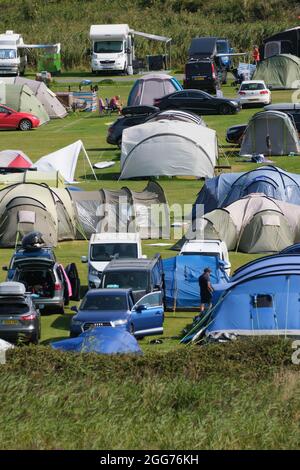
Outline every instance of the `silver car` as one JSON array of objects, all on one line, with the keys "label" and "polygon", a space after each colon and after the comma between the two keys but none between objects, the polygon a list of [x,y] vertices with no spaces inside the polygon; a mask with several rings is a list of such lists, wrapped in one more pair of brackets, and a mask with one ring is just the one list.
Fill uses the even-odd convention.
[{"label": "silver car", "polygon": [[31,295],[25,292],[25,288],[23,284],[18,282],[4,282],[0,284],[0,338],[10,342],[30,342],[37,344],[40,338],[41,331],[40,314],[39,310],[35,307]]}]

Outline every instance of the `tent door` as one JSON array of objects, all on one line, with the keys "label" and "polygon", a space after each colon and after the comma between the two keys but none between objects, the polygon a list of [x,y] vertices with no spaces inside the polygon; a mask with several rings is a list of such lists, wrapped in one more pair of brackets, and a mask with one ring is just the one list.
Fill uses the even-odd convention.
[{"label": "tent door", "polygon": [[75,263],[70,263],[65,269],[67,275],[70,281],[72,288],[72,295],[71,300],[76,300],[76,301],[80,300],[80,281],[77,268]]},{"label": "tent door", "polygon": [[251,296],[251,307],[250,312],[253,330],[273,330],[277,329],[276,316],[274,297],[272,294],[256,294]]},{"label": "tent door", "polygon": [[265,59],[275,55],[277,55],[281,54],[281,41],[271,41],[265,44],[264,53],[264,57]]}]

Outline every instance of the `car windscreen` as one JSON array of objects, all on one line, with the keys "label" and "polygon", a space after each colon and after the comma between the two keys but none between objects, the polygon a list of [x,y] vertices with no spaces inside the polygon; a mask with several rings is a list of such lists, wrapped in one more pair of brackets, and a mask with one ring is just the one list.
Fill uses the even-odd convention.
[{"label": "car windscreen", "polygon": [[219,258],[220,256],[221,255],[217,252],[202,252],[193,251],[195,252],[190,251],[188,252],[183,252],[182,255],[198,255],[204,256],[215,257]]},{"label": "car windscreen", "polygon": [[118,53],[123,52],[123,42],[121,41],[99,41],[94,43],[94,52],[97,53]]},{"label": "car windscreen", "polygon": [[114,310],[127,310],[127,302],[125,296],[115,295],[104,295],[90,295],[85,297],[81,303],[80,310],[98,310],[102,311],[109,310],[109,311]]},{"label": "car windscreen", "polygon": [[247,84],[242,84],[240,89],[244,91],[249,91],[264,90],[265,88],[264,84],[260,83],[249,83]]},{"label": "car windscreen", "polygon": [[0,299],[0,315],[11,315],[18,314],[16,315],[24,314],[28,313],[29,309],[29,307],[27,303],[20,301],[14,301],[10,300],[6,301]]},{"label": "car windscreen", "polygon": [[12,49],[0,49],[0,59],[15,59],[16,57],[16,50]]},{"label": "car windscreen", "polygon": [[109,261],[114,258],[137,258],[137,245],[133,243],[106,243],[104,244],[95,244],[91,245],[91,250],[90,257],[91,261]]},{"label": "car windscreen", "polygon": [[134,290],[146,290],[148,286],[148,271],[135,271],[127,270],[125,271],[112,271],[104,273],[103,280],[103,287],[108,288],[110,287],[115,288],[131,288]]},{"label": "car windscreen", "polygon": [[217,52],[220,53],[225,53],[229,52],[229,50],[228,43],[225,41],[217,41]]}]

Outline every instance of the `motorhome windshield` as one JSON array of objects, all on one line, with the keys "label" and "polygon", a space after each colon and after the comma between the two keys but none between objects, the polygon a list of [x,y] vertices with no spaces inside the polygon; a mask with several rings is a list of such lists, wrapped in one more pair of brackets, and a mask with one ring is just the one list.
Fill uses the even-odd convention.
[{"label": "motorhome windshield", "polygon": [[123,41],[98,41],[94,43],[94,52],[97,53],[118,53],[123,52]]},{"label": "motorhome windshield", "polygon": [[16,50],[14,49],[0,49],[0,59],[15,59],[16,57]]},{"label": "motorhome windshield", "polygon": [[137,245],[133,243],[106,243],[104,244],[93,244],[91,247],[91,253],[90,257],[91,261],[109,261],[113,258],[138,258],[137,249]]}]

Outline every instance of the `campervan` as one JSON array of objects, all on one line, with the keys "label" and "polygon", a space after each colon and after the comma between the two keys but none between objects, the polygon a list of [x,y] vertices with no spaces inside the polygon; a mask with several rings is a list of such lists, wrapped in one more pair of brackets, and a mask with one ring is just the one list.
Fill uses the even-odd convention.
[{"label": "campervan", "polygon": [[142,258],[142,249],[140,236],[136,233],[109,233],[96,233],[92,235],[89,243],[88,256],[82,256],[81,261],[84,263],[88,263],[88,288],[99,288],[102,274],[103,271],[112,259],[133,259]]},{"label": "campervan", "polygon": [[24,75],[27,62],[27,58],[24,47],[22,47],[24,44],[22,36],[8,29],[5,34],[0,34],[0,75]]},{"label": "campervan", "polygon": [[91,60],[91,65],[92,73],[96,73],[102,71],[118,71],[130,74],[133,74],[132,65],[132,61],[134,58],[134,48],[133,39],[128,24],[113,24],[111,25],[92,25],[90,28],[90,39],[92,43]]}]

